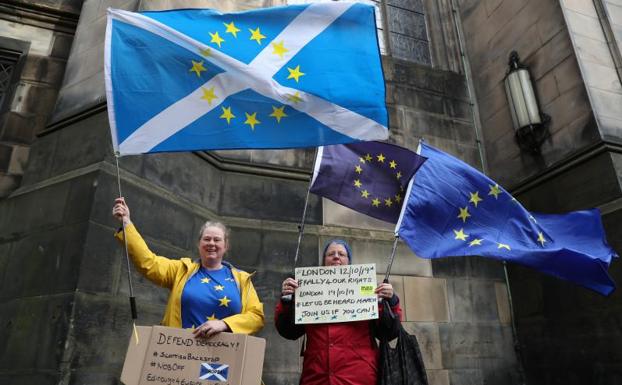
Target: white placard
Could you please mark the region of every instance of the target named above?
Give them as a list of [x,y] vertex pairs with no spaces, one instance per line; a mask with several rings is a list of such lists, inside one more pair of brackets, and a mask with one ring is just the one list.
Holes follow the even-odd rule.
[[376,269],[375,264],[311,267],[295,268],[295,277],[300,287],[295,292],[295,324],[301,324],[348,322],[373,319],[378,319],[378,306],[377,297],[373,290],[377,287],[376,278]]

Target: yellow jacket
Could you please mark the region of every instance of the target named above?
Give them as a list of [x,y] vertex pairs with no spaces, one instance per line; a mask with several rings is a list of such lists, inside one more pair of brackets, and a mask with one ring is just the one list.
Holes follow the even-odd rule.
[[[130,224],[126,226],[125,232],[127,236],[128,252],[138,270],[147,278],[158,285],[171,290],[163,319],[160,323],[165,326],[182,327],[181,316],[181,295],[186,282],[200,268],[200,263],[192,261],[189,257],[175,260],[155,255],[148,247],[134,225]],[[227,324],[233,333],[252,334],[262,329],[264,325],[264,318],[263,305],[260,301],[251,281],[252,274],[247,273],[227,264],[230,267],[241,295],[242,308],[241,313],[227,317],[222,320]],[[123,232],[119,231],[114,236],[123,243]]]

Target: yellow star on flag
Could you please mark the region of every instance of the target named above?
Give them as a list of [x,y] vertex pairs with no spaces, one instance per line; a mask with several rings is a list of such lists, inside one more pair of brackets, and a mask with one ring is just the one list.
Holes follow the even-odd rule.
[[208,48],[203,49],[199,51],[201,55],[207,57],[211,55],[211,50],[208,46]]
[[393,203],[391,199],[392,198],[386,198],[388,199],[384,199],[385,203],[385,204],[387,207],[391,207]]
[[362,169],[360,166],[361,165],[356,165],[355,168],[355,172],[359,174],[361,174],[363,170]]
[[232,301],[226,297],[228,296],[224,296],[223,298],[219,299],[220,303],[219,306],[223,306],[228,307],[228,303]]
[[354,185],[358,188],[362,187],[362,184],[360,180],[358,179],[354,181]]
[[373,159],[371,155],[369,153],[365,155],[365,160],[367,161],[371,161]]
[[284,41],[279,42],[281,43],[274,43],[273,41],[272,45],[273,49],[274,49],[272,53],[279,56],[282,59],[285,53],[289,52],[289,50],[288,49],[284,47]]
[[234,22],[229,22],[231,23],[223,23],[226,27],[226,33],[231,33],[236,39],[237,37],[237,32],[241,31],[234,25]]
[[218,32],[213,33],[209,32],[210,37],[211,35],[211,41],[209,42],[217,44],[219,48],[221,47],[221,43],[225,41],[224,39],[220,37]]
[[250,29],[248,30],[252,33],[251,34],[250,40],[254,40],[259,44],[261,45],[261,40],[266,38],[266,36],[262,35],[258,26],[255,30]]
[[276,118],[278,124],[279,123],[280,123],[281,118],[289,116],[284,112],[285,105],[278,108],[274,106],[272,106],[273,112],[268,116]]
[[455,234],[455,238],[453,239],[465,241],[467,240],[465,239],[469,237],[469,235],[464,233],[463,229],[461,228],[459,231],[455,230],[453,230]]
[[399,179],[402,177],[402,173],[398,171],[396,174],[396,178]]
[[210,278],[202,278],[201,281],[201,283],[208,283],[210,282]]
[[543,245],[547,242],[542,232],[538,232],[538,237],[537,241],[540,242],[541,246],[545,246]]
[[510,246],[506,244],[500,243],[498,243],[498,249],[504,249],[511,250]]
[[470,195],[470,197],[469,202],[474,204],[475,207],[477,207],[478,203],[479,202],[483,200],[483,199],[479,197],[479,192],[477,191],[473,193],[469,193]]
[[191,72],[195,72],[198,78],[199,76],[200,78],[202,72],[206,71],[206,70],[203,65],[203,61],[197,62],[193,60],[191,60],[192,62],[192,68],[188,71]]
[[377,198],[376,198],[372,200],[372,206],[377,207],[379,207],[380,203],[380,200]]
[[402,199],[401,195],[397,194],[395,196],[395,201],[399,204],[401,203]]
[[296,93],[292,95],[292,94],[287,95],[288,101],[292,102],[295,104],[297,104],[302,101],[302,98],[300,96],[300,92],[297,91]]
[[222,291],[224,290],[224,286],[222,285],[218,285],[214,286],[214,289],[217,291]]
[[230,124],[231,119],[235,118],[235,116],[231,111],[231,107],[221,107],[223,111],[223,114],[221,115],[220,116],[221,119],[225,119],[227,120],[227,124]]
[[377,158],[378,162],[384,163],[385,157],[382,153],[378,155],[377,154]]
[[361,190],[361,196],[364,198],[368,198],[369,196],[369,192],[367,190],[363,190],[362,192]]
[[460,212],[460,213],[457,217],[463,220],[463,223],[465,223],[467,218],[471,216],[468,211],[468,206],[467,206],[463,208],[459,208]]
[[213,315],[207,317],[208,322],[209,321],[214,320],[218,320],[218,319],[215,315],[215,313],[211,314]]
[[214,87],[207,89],[203,87],[201,87],[203,91],[203,96],[200,98],[208,101],[209,105],[211,105],[211,101],[217,98],[217,97],[214,92]]
[[258,119],[257,121],[256,114],[258,113],[249,114],[245,112],[246,117],[246,121],[243,123],[250,125],[252,130],[254,130],[256,124],[260,124],[261,123]]
[[364,164],[365,164],[366,161],[365,160],[363,157],[359,157],[359,161]]
[[494,199],[498,199],[498,195],[501,194],[501,191],[498,185],[498,184],[493,185],[495,186],[489,185],[490,189],[488,195],[492,195],[496,198]]
[[390,167],[390,168],[395,169],[396,169],[397,165],[397,163],[393,160],[389,163]]
[[298,83],[300,77],[305,75],[305,73],[301,72],[300,69],[300,65],[297,65],[294,69],[287,67],[287,69],[289,72],[287,79],[293,79]]
[[476,239],[478,238],[474,239],[470,242],[469,243],[469,247],[477,245],[481,245],[482,239]]

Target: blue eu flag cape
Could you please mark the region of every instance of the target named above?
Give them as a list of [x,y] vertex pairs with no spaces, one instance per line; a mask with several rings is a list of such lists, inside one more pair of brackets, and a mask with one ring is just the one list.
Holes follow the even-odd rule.
[[377,39],[373,6],[361,4],[330,2],[263,9],[226,14],[210,10],[194,9],[136,13],[109,9],[106,35],[105,68],[108,109],[114,149],[121,155],[153,152],[253,148],[290,148],[354,142],[388,138],[388,117],[385,102],[385,87]]
[[499,185],[469,165],[445,153],[423,143],[419,154],[428,158],[409,185],[406,201],[396,228],[397,233],[418,256],[426,258],[476,255],[519,263],[547,274],[573,282],[605,295],[610,294],[616,287],[607,271],[612,258],[617,256],[614,250],[607,244],[599,213],[596,209],[572,212],[561,215],[550,215],[531,213]]
[[405,148],[390,144],[371,141],[321,147],[317,153],[310,191],[354,210],[381,220],[393,223],[397,222],[405,196],[406,188],[410,179],[426,159]]

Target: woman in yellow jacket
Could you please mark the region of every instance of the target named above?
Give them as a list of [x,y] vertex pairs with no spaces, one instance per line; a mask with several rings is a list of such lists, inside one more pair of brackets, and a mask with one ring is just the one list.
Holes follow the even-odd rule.
[[[200,259],[196,261],[186,258],[176,260],[156,255],[150,250],[130,219],[130,211],[123,198],[117,198],[113,207],[113,215],[124,224],[129,254],[138,270],[147,278],[156,284],[171,289],[162,324],[173,327],[193,328],[195,336],[208,337],[221,332],[252,334],[263,328],[264,324],[263,307],[251,282],[252,275],[237,269],[222,259],[228,248],[229,230],[220,222],[206,222],[200,230],[198,244]],[[123,231],[114,235],[123,242]]]

